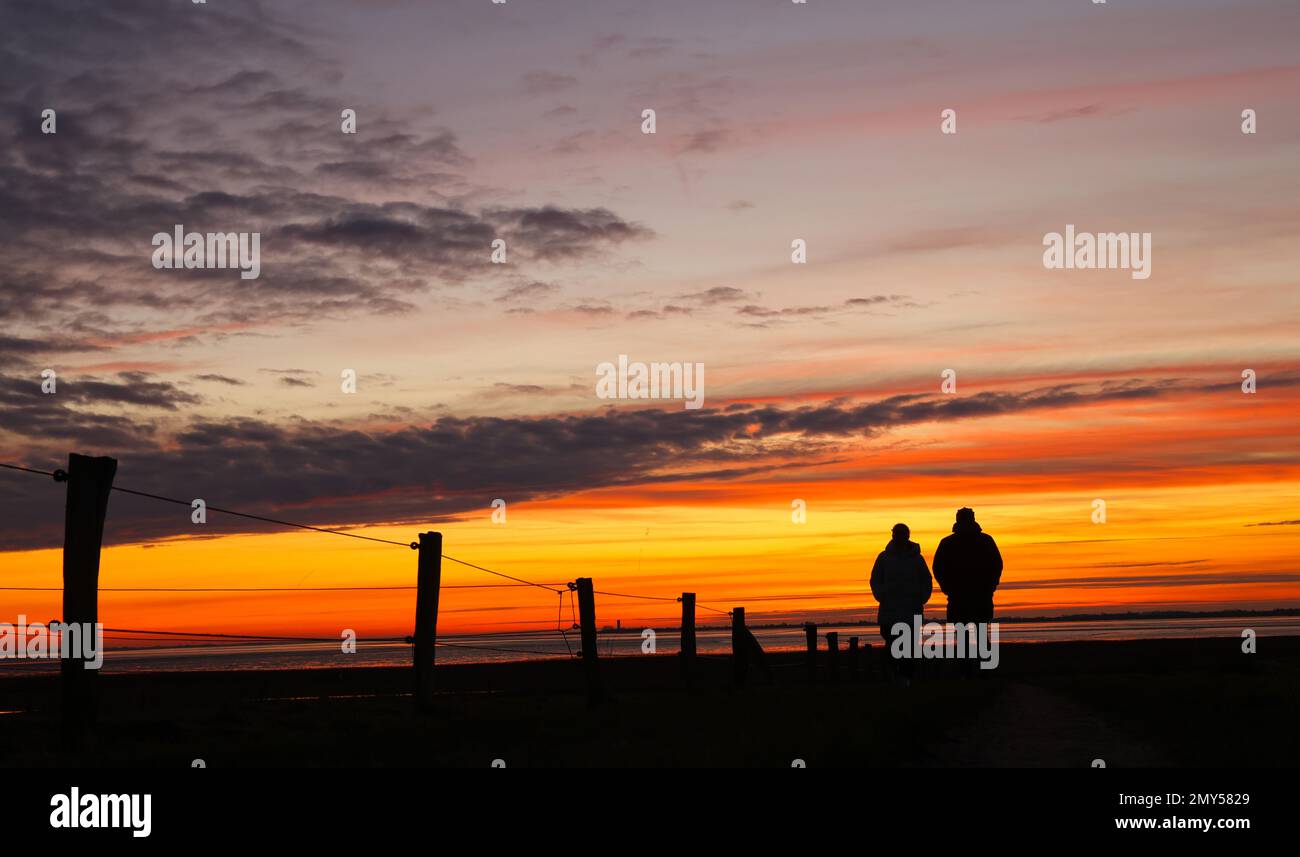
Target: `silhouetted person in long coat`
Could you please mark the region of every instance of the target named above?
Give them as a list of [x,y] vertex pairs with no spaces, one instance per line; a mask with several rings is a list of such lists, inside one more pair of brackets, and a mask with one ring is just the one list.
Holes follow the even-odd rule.
[[[929,569],[918,544],[909,540],[910,531],[907,525],[899,523],[893,527],[891,540],[875,561],[870,580],[872,594],[879,604],[878,611],[879,630],[886,643],[886,664],[893,663],[890,647],[894,639],[893,626],[897,623],[906,623],[910,629],[923,620],[919,618],[932,593],[933,585]],[[910,657],[896,662],[897,674],[904,684],[909,683],[915,661]]]
[[[941,540],[935,552],[933,563],[934,577],[947,597],[947,621],[953,623],[991,623],[993,618],[993,596],[1001,577],[1003,562],[994,539],[982,531],[971,508],[962,508],[957,511],[952,534]],[[967,668],[975,666],[973,658],[966,663]]]

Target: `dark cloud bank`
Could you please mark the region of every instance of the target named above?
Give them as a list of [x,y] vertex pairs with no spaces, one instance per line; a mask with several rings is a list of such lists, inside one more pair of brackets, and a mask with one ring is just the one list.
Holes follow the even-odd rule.
[[[42,440],[22,457],[29,465],[49,469],[62,466],[66,449],[119,458],[119,483],[132,488],[317,525],[346,526],[396,522],[420,526],[486,509],[495,497],[518,503],[607,487],[648,485],[679,480],[726,480],[827,463],[843,455],[843,445],[904,425],[977,418],[1213,391],[1230,394],[1236,386],[1190,387],[1171,381],[1112,383],[1095,386],[1065,385],[1022,392],[985,392],[967,396],[910,394],[859,404],[833,403],[791,408],[738,404],[698,410],[610,408],[595,414],[527,417],[448,417],[394,431],[364,431],[336,424],[302,421],[281,425],[255,419],[175,422],[177,410],[196,396],[176,386],[126,372],[118,378],[61,383],[57,396],[42,395],[37,381],[0,379],[0,431]],[[5,481],[21,480],[22,489],[0,492],[3,549],[47,547],[61,544],[61,490],[35,476],[0,472]],[[115,494],[106,539],[112,543],[250,530],[248,522],[216,514],[200,532],[189,523],[188,510]],[[133,416],[117,415],[114,405],[130,403]]]

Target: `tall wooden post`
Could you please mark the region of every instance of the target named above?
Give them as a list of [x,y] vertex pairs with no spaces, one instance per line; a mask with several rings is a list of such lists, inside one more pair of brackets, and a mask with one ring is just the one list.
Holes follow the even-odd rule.
[[436,656],[436,628],[440,587],[442,546],[442,534],[438,532],[420,533],[418,556],[417,587],[414,646],[415,697],[418,710],[429,711],[433,706],[434,680],[433,676]]
[[848,670],[851,681],[857,679],[859,668],[859,636],[851,636],[848,641],[849,645],[848,650]]
[[829,677],[832,682],[838,682],[839,678],[839,633],[834,631],[826,633],[828,652],[828,671]]
[[695,622],[695,593],[681,593],[682,614],[680,630],[680,664],[684,682],[688,687],[692,686],[697,649]]
[[[65,737],[78,743],[95,723],[97,716],[96,678],[98,670],[86,668],[86,631],[90,631],[90,642],[102,642],[102,635],[97,633],[98,613],[98,579],[103,532],[108,501],[117,466],[116,459],[69,454],[63,559],[63,616],[64,630],[60,637],[62,700],[62,720]],[[62,644],[69,639],[73,643],[81,643],[76,652]],[[68,635],[70,625],[81,629]]]
[[818,642],[818,631],[816,623],[809,622],[804,625],[806,639],[807,655],[806,659],[807,673],[808,680],[811,682],[816,682],[817,671],[816,666]]
[[597,637],[593,581],[589,578],[577,578],[575,582],[577,593],[581,634],[581,655],[588,694],[588,704],[592,707],[597,706],[605,700],[606,696],[599,674],[597,655]]

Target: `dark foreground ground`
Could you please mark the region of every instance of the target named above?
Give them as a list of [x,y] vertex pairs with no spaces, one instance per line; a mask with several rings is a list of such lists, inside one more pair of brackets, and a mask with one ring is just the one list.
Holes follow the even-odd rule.
[[1003,645],[1000,667],[971,681],[958,678],[949,664],[925,663],[912,688],[896,688],[882,679],[877,648],[868,655],[856,679],[842,665],[840,682],[809,683],[801,654],[768,654],[775,681],[770,687],[754,674],[743,690],[732,687],[727,658],[702,658],[694,692],[684,690],[675,655],[602,660],[603,676],[614,702],[589,711],[576,661],[439,667],[436,711],[419,715],[409,694],[412,671],[393,668],[100,676],[101,722],[90,743],[78,753],[60,744],[57,678],[0,678],[0,712],[0,740],[0,766],[186,766],[201,758],[207,766],[489,766],[499,758],[509,767],[642,766],[791,766],[797,758],[813,766],[1088,766],[1100,758],[1108,766],[1296,766],[1300,759],[1300,638],[1260,638],[1258,654],[1242,654],[1239,639]]

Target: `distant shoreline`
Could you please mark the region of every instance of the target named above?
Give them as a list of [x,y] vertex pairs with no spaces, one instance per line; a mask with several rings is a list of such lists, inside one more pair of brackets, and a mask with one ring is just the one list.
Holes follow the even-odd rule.
[[[1284,617],[1300,616],[1300,608],[1275,608],[1268,610],[1237,609],[1217,611],[1151,611],[1112,613],[1081,613],[1052,616],[1000,616],[995,612],[995,621],[1002,624],[1142,620],[1210,619],[1219,618]],[[807,623],[799,622],[771,623],[746,622],[747,627],[754,629],[802,628]],[[870,627],[879,624],[874,617],[868,620],[840,621],[827,621],[819,624],[830,626],[856,626]],[[640,633],[640,629],[632,626],[621,628],[602,626],[599,633]],[[727,625],[696,624],[698,629],[718,629],[731,627]],[[941,621],[936,611],[927,611],[926,618]],[[680,630],[680,626],[665,626],[665,630]]]

